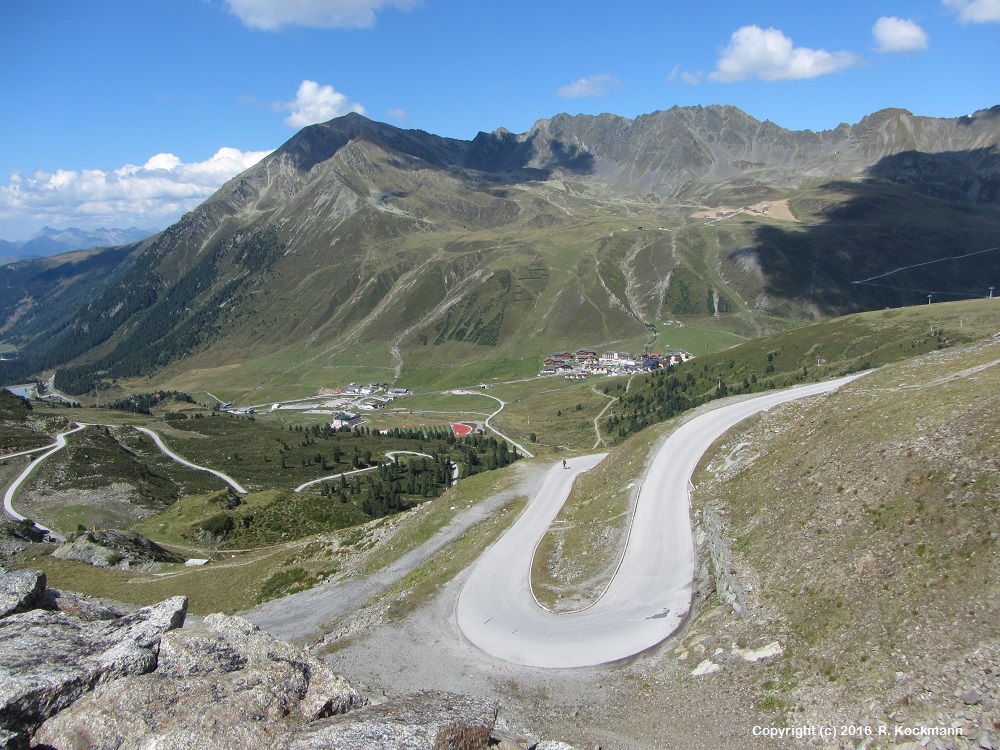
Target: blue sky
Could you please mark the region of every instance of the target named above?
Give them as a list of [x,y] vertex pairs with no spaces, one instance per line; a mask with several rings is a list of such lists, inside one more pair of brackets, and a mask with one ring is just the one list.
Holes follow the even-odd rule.
[[0,239],[25,239],[42,227],[167,226],[233,176],[291,137],[302,126],[356,110],[383,122],[463,139],[501,127],[524,133],[536,120],[559,114],[612,112],[628,118],[677,105],[729,104],[790,129],[826,130],[886,107],[903,107],[920,116],[955,117],[1000,104],[1000,0],[873,0],[863,3],[785,1],[696,3],[649,0],[603,3],[592,0],[510,0],[500,3],[475,0],[125,0],[34,0],[0,5]]

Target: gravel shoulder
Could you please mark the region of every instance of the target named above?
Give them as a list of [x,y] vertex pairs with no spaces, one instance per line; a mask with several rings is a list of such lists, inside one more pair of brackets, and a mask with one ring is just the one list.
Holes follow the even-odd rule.
[[432,558],[448,545],[453,543],[478,524],[495,515],[519,497],[533,495],[543,480],[547,466],[538,462],[521,462],[512,469],[518,473],[518,481],[512,489],[487,497],[482,501],[457,512],[451,521],[435,533],[425,542],[387,566],[369,575],[353,577],[343,581],[317,587],[262,604],[241,614],[276,637],[285,640],[318,641],[333,630],[337,622],[358,612],[370,601],[378,597],[412,571]]

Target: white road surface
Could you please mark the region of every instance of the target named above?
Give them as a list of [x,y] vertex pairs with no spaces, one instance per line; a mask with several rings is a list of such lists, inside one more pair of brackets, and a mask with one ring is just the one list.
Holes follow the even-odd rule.
[[567,498],[574,478],[597,464],[606,453],[572,459],[568,470],[559,463],[552,469],[539,493],[515,524],[479,560],[465,584],[457,604],[457,622],[467,638],[486,653],[514,663],[545,668],[568,668],[590,666],[616,661],[644,651],[669,637],[685,619],[691,603],[694,561],[688,489],[691,476],[705,451],[722,435],[743,419],[785,402],[835,390],[860,375],[770,393],[707,412],[678,428],[660,448],[642,484],[625,553],[616,575],[602,597],[593,606],[575,613],[555,614],[540,607],[530,589],[530,570],[535,548]]
[[[55,443],[48,447],[45,453],[39,456],[27,466],[24,470],[8,487],[4,495],[3,503],[5,512],[16,520],[25,520],[24,516],[18,513],[13,506],[14,496],[21,485],[44,460],[66,446],[66,436],[83,429],[88,425],[78,423],[76,427],[56,436]],[[42,525],[35,522],[36,527],[48,533],[54,538],[60,540],[65,539],[61,535]]]
[[219,471],[206,467],[195,464],[183,458],[172,451],[167,447],[158,434],[147,428],[135,426],[135,429],[146,434],[152,438],[154,442],[161,451],[175,461],[183,465],[199,470],[206,471],[216,476],[229,485],[238,493],[246,495],[248,491],[233,478]]

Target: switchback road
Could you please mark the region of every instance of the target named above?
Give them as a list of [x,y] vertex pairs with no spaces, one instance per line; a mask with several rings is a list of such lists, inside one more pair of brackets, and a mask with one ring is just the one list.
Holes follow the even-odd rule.
[[568,496],[575,476],[595,466],[606,453],[572,459],[568,470],[557,464],[550,472],[541,490],[514,525],[480,558],[464,586],[457,605],[457,621],[465,636],[480,649],[501,659],[525,665],[552,668],[584,667],[616,661],[646,650],[670,636],[684,620],[690,607],[694,569],[694,551],[689,515],[689,481],[702,456],[715,441],[740,421],[785,402],[834,391],[859,375],[770,393],[708,411],[676,429],[655,456],[640,489],[625,551],[618,570],[602,597],[592,606],[576,613],[554,614],[539,606],[531,591],[530,572],[534,550]]
[[136,430],[148,435],[162,452],[176,462],[191,468],[211,473],[226,483],[236,492],[242,494],[247,494],[248,490],[231,477],[224,473],[213,469],[195,464],[187,460],[175,453],[169,448],[165,444],[158,434],[148,428],[135,426]]

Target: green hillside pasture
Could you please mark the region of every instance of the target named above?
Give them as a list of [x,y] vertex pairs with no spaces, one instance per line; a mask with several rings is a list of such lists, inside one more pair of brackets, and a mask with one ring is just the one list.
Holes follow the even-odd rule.
[[686,351],[695,356],[702,356],[735,346],[746,341],[748,337],[722,330],[710,328],[706,326],[686,324],[681,325],[665,323],[658,326],[658,336],[654,349],[659,353],[676,350]]
[[455,422],[484,421],[498,406],[496,401],[481,396],[477,393],[470,395],[446,394],[418,394],[399,398],[383,409],[365,414],[375,427],[382,428],[447,424]]
[[[950,688],[913,701],[914,686],[949,678],[948,670],[982,647],[984,634],[995,634],[998,611],[997,475],[995,469],[1000,346],[992,342],[956,348],[885,367],[846,387],[820,406],[788,405],[759,424],[743,424],[708,456],[695,480],[694,518],[708,501],[718,504],[725,514],[724,538],[732,539],[732,573],[737,579],[753,581],[753,605],[778,616],[771,630],[783,633],[784,658],[774,662],[784,677],[763,684],[762,698],[774,705],[795,705],[819,676],[841,711],[860,711],[877,700],[881,712],[872,721],[887,721],[886,713],[906,707],[908,721],[930,723],[954,704]],[[886,687],[884,676],[906,663],[908,683]],[[721,645],[743,640],[745,631],[727,624]],[[923,623],[949,622],[947,637]],[[754,459],[738,447],[752,442]],[[710,654],[716,643],[703,643]]]
[[818,381],[914,357],[925,353],[990,336],[1000,330],[1000,307],[993,300],[975,300],[903,308],[852,315],[802,327],[705,356],[679,366],[674,371],[639,377],[634,381],[631,393],[623,396],[613,415],[607,417],[602,428],[617,440],[713,398]]
[[350,432],[332,430],[324,424],[296,425],[290,429],[277,423],[260,421],[250,417],[219,414],[202,419],[176,420],[168,423],[169,436],[164,429],[167,444],[180,455],[198,464],[225,472],[251,490],[292,490],[304,483],[387,462],[386,454],[394,451],[415,452],[446,457],[459,464],[462,477],[474,472],[465,464],[468,459],[483,471],[505,465],[508,457],[497,454],[498,447],[489,441],[476,438],[456,438],[448,427],[444,426],[415,435],[380,435],[374,427],[363,426]]
[[[178,487],[181,493],[185,495],[210,493],[227,487],[223,481],[211,473],[187,467],[166,456],[147,435],[129,426],[124,427],[111,428],[111,432],[122,447],[133,452],[153,471],[161,475],[168,476]],[[160,430],[161,437],[169,442],[171,437],[166,430]],[[152,424],[150,426],[156,429],[160,425]]]
[[153,516],[141,520],[131,525],[134,530],[164,546],[187,550],[189,555],[197,557],[216,557],[214,540],[204,535],[200,539],[196,530],[208,519],[225,510],[234,500],[234,494],[227,489],[205,494],[184,496],[170,507]]
[[[31,561],[31,566],[43,570],[50,586],[142,606],[153,604],[173,596],[182,595],[188,597],[190,614],[203,616],[213,612],[235,613],[250,607],[259,601],[266,583],[284,570],[283,564],[295,555],[295,551],[308,546],[303,542],[246,553],[230,553],[223,559],[202,567],[188,568],[178,565],[164,571],[170,575],[155,575],[112,569],[98,568],[74,561],[61,560],[45,555]],[[330,556],[319,554],[306,563],[296,562],[293,567],[303,569],[304,575],[296,576],[299,585],[313,584],[336,572],[337,566],[331,550]]]
[[310,428],[303,427],[290,430],[277,423],[226,414],[221,414],[201,419],[169,422],[175,433],[165,440],[172,450],[193,462],[225,472],[252,489],[293,489],[303,483],[326,476],[358,468],[358,462],[373,465],[384,458],[387,451],[408,450],[431,453],[435,450],[446,450],[447,444],[440,440],[401,439],[384,436],[326,431],[318,422]]
[[209,391],[219,398],[242,405],[259,404],[313,396],[321,389],[343,387],[350,383],[391,382],[395,371],[386,344],[374,344],[363,348],[317,343],[312,344],[288,346],[275,351],[271,348],[259,352],[243,350],[232,352],[214,348],[209,352],[194,355],[180,363],[168,366],[154,381],[133,381],[137,389],[156,387],[171,388],[188,392]]
[[190,531],[195,536],[214,519],[231,518],[233,527],[220,546],[221,549],[239,549],[264,547],[312,535],[360,525],[372,519],[351,502],[343,503],[335,497],[323,497],[311,494],[274,490],[247,494],[236,508],[227,509],[224,503],[217,504],[213,514]]
[[[219,611],[232,613],[252,607],[257,602],[329,581],[359,568],[370,573],[387,566],[431,537],[455,517],[454,506],[469,507],[490,496],[508,492],[513,503],[518,499],[512,493],[517,477],[516,469],[476,475],[415,509],[354,528],[322,534],[259,549],[240,551],[233,548],[220,553],[190,537],[190,529],[219,510],[228,491],[199,497],[185,497],[159,515],[139,522],[134,529],[180,553],[213,560],[206,566],[193,568],[172,565],[166,576],[97,568],[73,561],[58,560],[46,555],[31,561],[31,566],[45,570],[50,586],[141,605],[152,604],[177,594],[189,597],[189,611],[197,616]],[[463,535],[466,551],[460,559],[453,553],[446,553],[450,562],[446,572],[456,565],[464,568],[493,534],[502,530],[517,516],[517,508],[491,516],[481,534]],[[425,587],[445,579],[439,576],[430,579],[425,572],[419,577]],[[423,588],[409,593],[396,607],[425,592]],[[261,493],[261,498],[276,497],[282,493]]]
[[5,388],[0,388],[0,421],[7,422],[7,421],[20,422],[25,421],[31,412],[32,408],[30,401],[26,398],[17,395]]
[[[593,421],[610,399],[599,392],[606,387],[611,388],[619,381],[624,384],[628,379],[593,376],[587,381],[570,381],[557,376],[533,380],[530,384],[521,384],[491,388],[489,392],[508,403],[502,412],[490,421],[492,425],[536,454],[540,451],[589,451],[596,439]],[[534,432],[537,442],[531,443],[530,436]]]
[[463,342],[448,341],[438,345],[414,346],[403,350],[403,367],[401,376],[395,385],[399,387],[406,387],[413,391],[434,391],[446,389],[475,387],[481,383],[491,384],[535,375],[540,367],[542,355],[524,351],[516,352],[516,356],[502,349]]
[[54,440],[47,434],[31,426],[4,422],[0,422],[0,449],[4,454],[39,448],[51,444]]
[[[163,545],[196,551],[204,557],[217,557],[224,552],[262,548],[298,540],[304,537],[362,525],[371,520],[354,502],[343,503],[336,498],[307,493],[294,493],[283,490],[269,490],[238,497],[227,491],[183,498],[172,507],[153,517],[145,519],[134,525],[135,530]],[[229,519],[224,526],[219,522]]]
[[59,530],[74,531],[78,525],[119,528],[172,504],[180,494],[180,487],[164,467],[152,467],[117,441],[111,427],[91,426],[69,437],[65,449],[55,454],[40,465],[21,490],[18,501],[28,514]]
[[39,447],[51,444],[52,440],[48,433],[49,429],[57,426],[49,420],[38,417],[29,400],[16,395],[4,388],[0,388],[0,453],[12,453]]

